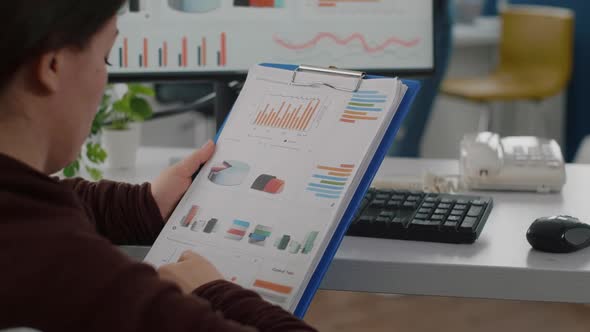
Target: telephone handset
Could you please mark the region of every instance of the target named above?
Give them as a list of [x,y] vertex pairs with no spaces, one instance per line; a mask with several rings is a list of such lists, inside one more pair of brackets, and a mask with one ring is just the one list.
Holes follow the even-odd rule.
[[560,147],[555,140],[524,136],[520,137],[509,137],[501,138],[497,133],[483,132],[475,135],[466,135],[461,142],[460,169],[462,183],[468,188],[474,190],[502,190],[552,192],[557,192],[561,190],[566,181],[565,167]]

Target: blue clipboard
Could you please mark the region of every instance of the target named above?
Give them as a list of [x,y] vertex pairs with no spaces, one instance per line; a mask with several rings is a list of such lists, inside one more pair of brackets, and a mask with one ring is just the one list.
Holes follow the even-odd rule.
[[[334,257],[356,212],[360,205],[389,149],[393,143],[396,135],[400,127],[420,89],[420,82],[411,80],[402,80],[408,89],[385,135],[368,167],[366,172],[359,185],[336,230],[306,288],[294,313],[294,315],[300,318],[304,317],[328,269],[330,264]],[[298,65],[263,63],[260,66],[295,71],[300,67]],[[215,138],[216,142],[225,125],[225,121]],[[363,78],[366,79],[382,78],[379,76],[370,75]]]

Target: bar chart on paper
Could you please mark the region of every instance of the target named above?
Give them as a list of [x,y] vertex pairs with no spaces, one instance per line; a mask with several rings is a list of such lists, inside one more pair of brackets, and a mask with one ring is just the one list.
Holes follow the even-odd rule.
[[254,114],[252,123],[254,126],[302,132],[308,132],[319,115],[320,111],[321,100],[318,98],[296,97],[279,95],[267,95]]
[[378,91],[360,90],[351,96],[353,97],[348,102],[346,107],[341,116],[340,122],[353,124],[358,122],[367,121],[374,121],[379,119],[379,115],[385,109],[383,108],[387,101],[387,96]]
[[316,197],[326,199],[332,199],[332,200],[340,198],[349,179],[353,172],[355,165],[347,164],[342,164],[333,166],[318,165],[307,186],[306,191],[313,193]]

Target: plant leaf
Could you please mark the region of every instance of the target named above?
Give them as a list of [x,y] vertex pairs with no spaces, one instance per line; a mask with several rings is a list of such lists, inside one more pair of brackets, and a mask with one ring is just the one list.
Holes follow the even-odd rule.
[[88,143],[86,146],[86,155],[88,159],[92,162],[96,164],[99,164],[104,163],[107,157],[107,153],[100,144],[96,143]]
[[128,84],[128,88],[130,92],[134,95],[143,95],[153,97],[155,96],[155,90],[151,88],[144,85],[131,83],[133,84]]
[[86,166],[86,170],[89,174],[93,180],[97,181],[102,179],[103,174],[102,173],[99,169],[88,166]]
[[128,114],[132,113],[132,109],[130,103],[129,98],[123,98],[113,103],[113,110],[120,113],[124,114]]
[[80,169],[80,163],[79,159],[77,160],[76,160],[64,168],[63,172],[65,176],[69,178],[73,177],[77,175]]
[[131,98],[130,104],[132,112],[131,111],[131,116],[134,120],[139,121],[143,121],[153,116],[153,111],[150,105],[145,99],[135,96]]
[[93,120],[92,126],[91,129],[91,135],[95,135],[99,134],[108,118],[109,114],[107,111],[108,109],[108,105],[107,107],[103,107],[101,106],[98,111]]

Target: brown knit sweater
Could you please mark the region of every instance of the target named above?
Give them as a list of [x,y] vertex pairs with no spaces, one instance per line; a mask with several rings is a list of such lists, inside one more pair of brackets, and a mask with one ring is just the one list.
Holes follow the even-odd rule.
[[49,177],[16,160],[0,154],[0,329],[12,327],[31,327],[45,332],[58,331],[293,331],[313,331],[310,327],[281,309],[264,302],[257,294],[225,281],[212,282],[195,290],[191,296],[183,295],[176,285],[160,280],[156,272],[151,266],[133,261],[112,244],[134,244],[149,245],[154,241],[164,224],[150,190],[149,183],[139,186],[103,181],[94,184],[80,179],[61,181]]

